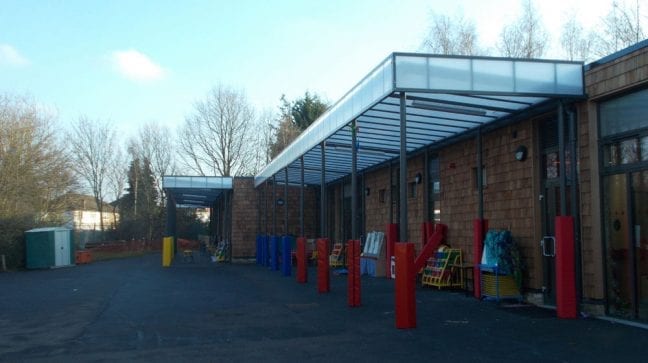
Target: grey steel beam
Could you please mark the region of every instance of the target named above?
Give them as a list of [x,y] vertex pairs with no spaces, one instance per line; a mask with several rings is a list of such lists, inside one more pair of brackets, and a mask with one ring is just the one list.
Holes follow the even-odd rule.
[[393,195],[394,191],[393,184],[393,164],[391,160],[389,163],[389,174],[390,172],[388,191],[389,189],[389,223],[392,224],[394,223],[394,213],[393,209],[394,200]]
[[565,130],[564,109],[563,102],[559,100],[558,107],[558,125],[559,153],[559,172],[560,194],[560,216],[567,216],[566,191],[566,164],[565,141],[564,128]]
[[320,194],[320,237],[325,237],[326,229],[326,201],[327,203],[326,194],[326,156],[325,143],[323,140],[320,145],[321,149],[321,171]]
[[577,298],[579,304],[582,300],[582,293],[583,289],[582,278],[582,271],[580,233],[580,207],[578,197],[579,194],[577,188],[579,184],[577,170],[578,159],[577,150],[577,129],[576,118],[574,110],[570,110],[568,114],[569,116],[569,131],[570,145],[571,163],[570,167],[571,177],[571,204],[572,210],[571,212],[574,217],[574,231],[575,253],[576,280]]
[[283,203],[284,211],[284,235],[288,235],[288,180],[289,182],[288,175],[288,169],[284,168],[285,181],[284,184],[284,205]]
[[351,187],[351,231],[351,239],[354,240],[358,238],[357,231],[357,173],[357,130],[356,128],[357,124],[355,119],[351,122],[352,133],[352,137],[351,150],[352,154]]
[[400,237],[399,242],[408,242],[408,219],[407,186],[407,113],[406,96],[405,92],[401,92],[400,95],[400,175],[399,179],[400,181],[399,202],[400,206],[399,215],[400,219],[399,224]]
[[484,209],[483,186],[483,152],[482,129],[480,127],[477,134],[477,158],[476,163],[477,177],[478,199],[478,218],[483,221],[484,217]]
[[268,180],[266,180],[264,184],[263,197],[264,195],[264,231],[265,235],[268,235],[269,230],[268,225]]
[[300,174],[300,232],[301,236],[306,236],[304,229],[304,159],[303,154],[300,158],[301,167]]
[[276,204],[276,175],[273,175],[273,180],[272,197],[272,201],[273,221],[273,236],[276,236],[277,229],[277,225]]

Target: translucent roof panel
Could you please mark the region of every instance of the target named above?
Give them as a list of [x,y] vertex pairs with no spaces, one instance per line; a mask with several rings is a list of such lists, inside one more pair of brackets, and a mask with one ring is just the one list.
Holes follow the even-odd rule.
[[209,207],[221,195],[224,190],[231,190],[233,181],[232,177],[203,176],[163,176],[163,188],[172,195],[177,205],[188,207]]
[[357,169],[361,171],[399,156],[400,134],[400,95],[405,92],[406,100],[407,151],[412,151],[440,142],[487,124],[530,110],[553,99],[583,99],[583,63],[577,62],[479,57],[450,56],[404,53],[394,53],[385,59],[306,130],[254,178],[256,187],[272,177],[283,183],[298,184],[301,180],[301,156],[304,160],[304,181],[308,184],[321,184],[321,144],[325,143],[326,183],[347,176],[351,171],[351,121],[356,120],[358,126],[357,137],[358,159]]
[[417,54],[394,54],[396,72],[395,89],[443,92],[453,92],[473,94],[501,93],[514,94],[529,94],[553,96],[581,96],[583,91],[582,68],[582,63],[519,59],[485,58],[481,57],[467,58],[433,56]]

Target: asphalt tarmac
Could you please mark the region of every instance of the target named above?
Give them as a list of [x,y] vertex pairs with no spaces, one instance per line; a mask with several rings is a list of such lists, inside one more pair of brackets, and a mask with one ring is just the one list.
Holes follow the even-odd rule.
[[0,361],[5,362],[201,361],[214,362],[510,362],[643,362],[648,355],[648,330],[591,318],[564,320],[556,318],[554,311],[527,305],[479,301],[460,292],[417,287],[417,328],[404,330],[395,329],[393,281],[383,278],[362,277],[362,307],[347,308],[346,276],[331,275],[331,293],[317,294],[314,269],[310,269],[308,284],[297,284],[294,276],[288,277],[254,264],[215,264],[197,254],[195,263],[176,260],[171,268],[162,268],[159,254],[59,269],[0,273]]

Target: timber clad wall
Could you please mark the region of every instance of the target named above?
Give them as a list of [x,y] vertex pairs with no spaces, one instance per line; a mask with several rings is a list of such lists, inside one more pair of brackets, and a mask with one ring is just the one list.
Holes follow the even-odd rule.
[[[513,238],[518,244],[526,269],[525,274],[526,286],[538,290],[542,286],[541,260],[538,242],[540,238],[536,233],[535,225],[539,218],[536,214],[535,206],[538,202],[535,183],[540,183],[534,174],[535,166],[540,163],[533,140],[533,121],[526,121],[486,134],[483,138],[483,161],[486,173],[486,186],[484,190],[484,218],[488,220],[490,229],[509,230]],[[528,152],[527,159],[521,162],[514,159],[514,152],[521,145],[527,146]],[[477,260],[482,258],[478,255]]]
[[[261,216],[259,232],[273,235],[273,203],[278,199],[284,200],[288,210],[288,229],[287,234],[295,236],[301,236],[299,214],[300,191],[299,187],[289,186],[288,191],[288,199],[285,201],[284,189],[284,185],[277,184],[274,199],[272,195],[273,188],[271,184],[266,187],[259,187],[257,194],[252,197],[255,204],[254,210],[248,211],[255,219],[254,227],[256,226],[257,214],[256,204],[260,202],[260,210]],[[315,238],[318,230],[319,222],[318,188],[310,187],[304,188],[304,222],[305,236],[311,238]],[[276,235],[282,235],[286,234],[285,228],[285,213],[284,206],[275,205],[276,217]],[[267,196],[267,209],[265,199]]]
[[408,220],[408,242],[414,243],[417,251],[420,251],[423,242],[421,234],[421,225],[424,221],[425,217],[424,204],[424,198],[426,197],[424,193],[424,185],[425,181],[422,181],[421,184],[416,185],[416,196],[413,197],[410,190],[411,184],[415,182],[415,177],[417,173],[424,175],[424,155],[420,155],[409,159],[408,162],[407,184]]
[[608,63],[593,67],[585,73],[585,80],[586,92],[590,100],[597,100],[643,84],[645,85],[648,78],[648,47],[644,48]]
[[257,204],[253,178],[233,178],[232,215],[232,256],[237,257],[243,257],[254,256],[256,252],[255,246],[256,236],[256,228],[251,228],[257,226],[257,215],[253,211],[257,211]]
[[[370,195],[365,197],[366,219],[366,232],[379,231],[385,232],[386,224],[390,223],[390,212],[391,194],[389,168],[388,166],[382,169],[365,174],[365,187],[370,189]],[[381,193],[384,199],[381,202]]]
[[478,196],[476,188],[476,181],[473,177],[473,169],[476,165],[476,140],[470,140],[451,145],[439,151],[441,194],[441,223],[448,225],[448,243],[454,248],[461,248],[464,255],[464,261],[473,262],[472,251],[472,237],[473,233],[472,224],[473,219],[477,218],[478,208]]
[[[525,286],[536,289],[541,286],[542,280],[539,249],[536,240],[536,213],[534,193],[534,174],[536,159],[535,146],[533,142],[533,122],[526,121],[482,135],[483,155],[482,159],[485,172],[484,203],[484,218],[488,220],[490,229],[510,230],[514,239],[518,243],[526,266]],[[476,141],[473,139],[449,146],[439,151],[441,183],[441,222],[448,225],[448,243],[453,247],[462,249],[465,261],[479,263],[482,256],[473,256],[472,249],[473,230],[472,225],[473,220],[478,217],[478,198],[476,174]],[[527,160],[521,162],[514,159],[514,152],[520,144],[526,146],[528,150]]]

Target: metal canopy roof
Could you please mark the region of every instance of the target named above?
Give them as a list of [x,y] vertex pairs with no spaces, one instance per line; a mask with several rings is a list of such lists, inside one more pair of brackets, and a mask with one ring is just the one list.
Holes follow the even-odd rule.
[[193,207],[206,208],[211,206],[215,200],[219,198],[223,191],[232,189],[232,177],[200,176],[163,176],[163,188],[172,195],[177,206],[182,207]]
[[256,187],[275,175],[277,182],[285,183],[284,169],[288,169],[288,184],[300,184],[301,168],[300,156],[304,156],[304,180],[306,184],[319,185],[321,176],[321,143],[325,142],[326,184],[351,173],[351,123],[355,118],[357,126],[357,170],[361,171],[399,156],[400,124],[400,93],[406,92],[407,151],[410,152],[465,133],[496,121],[503,120],[558,98],[584,98],[583,62],[575,62],[482,57],[446,56],[404,53],[392,53],[340,100],[320,117],[254,178]]

